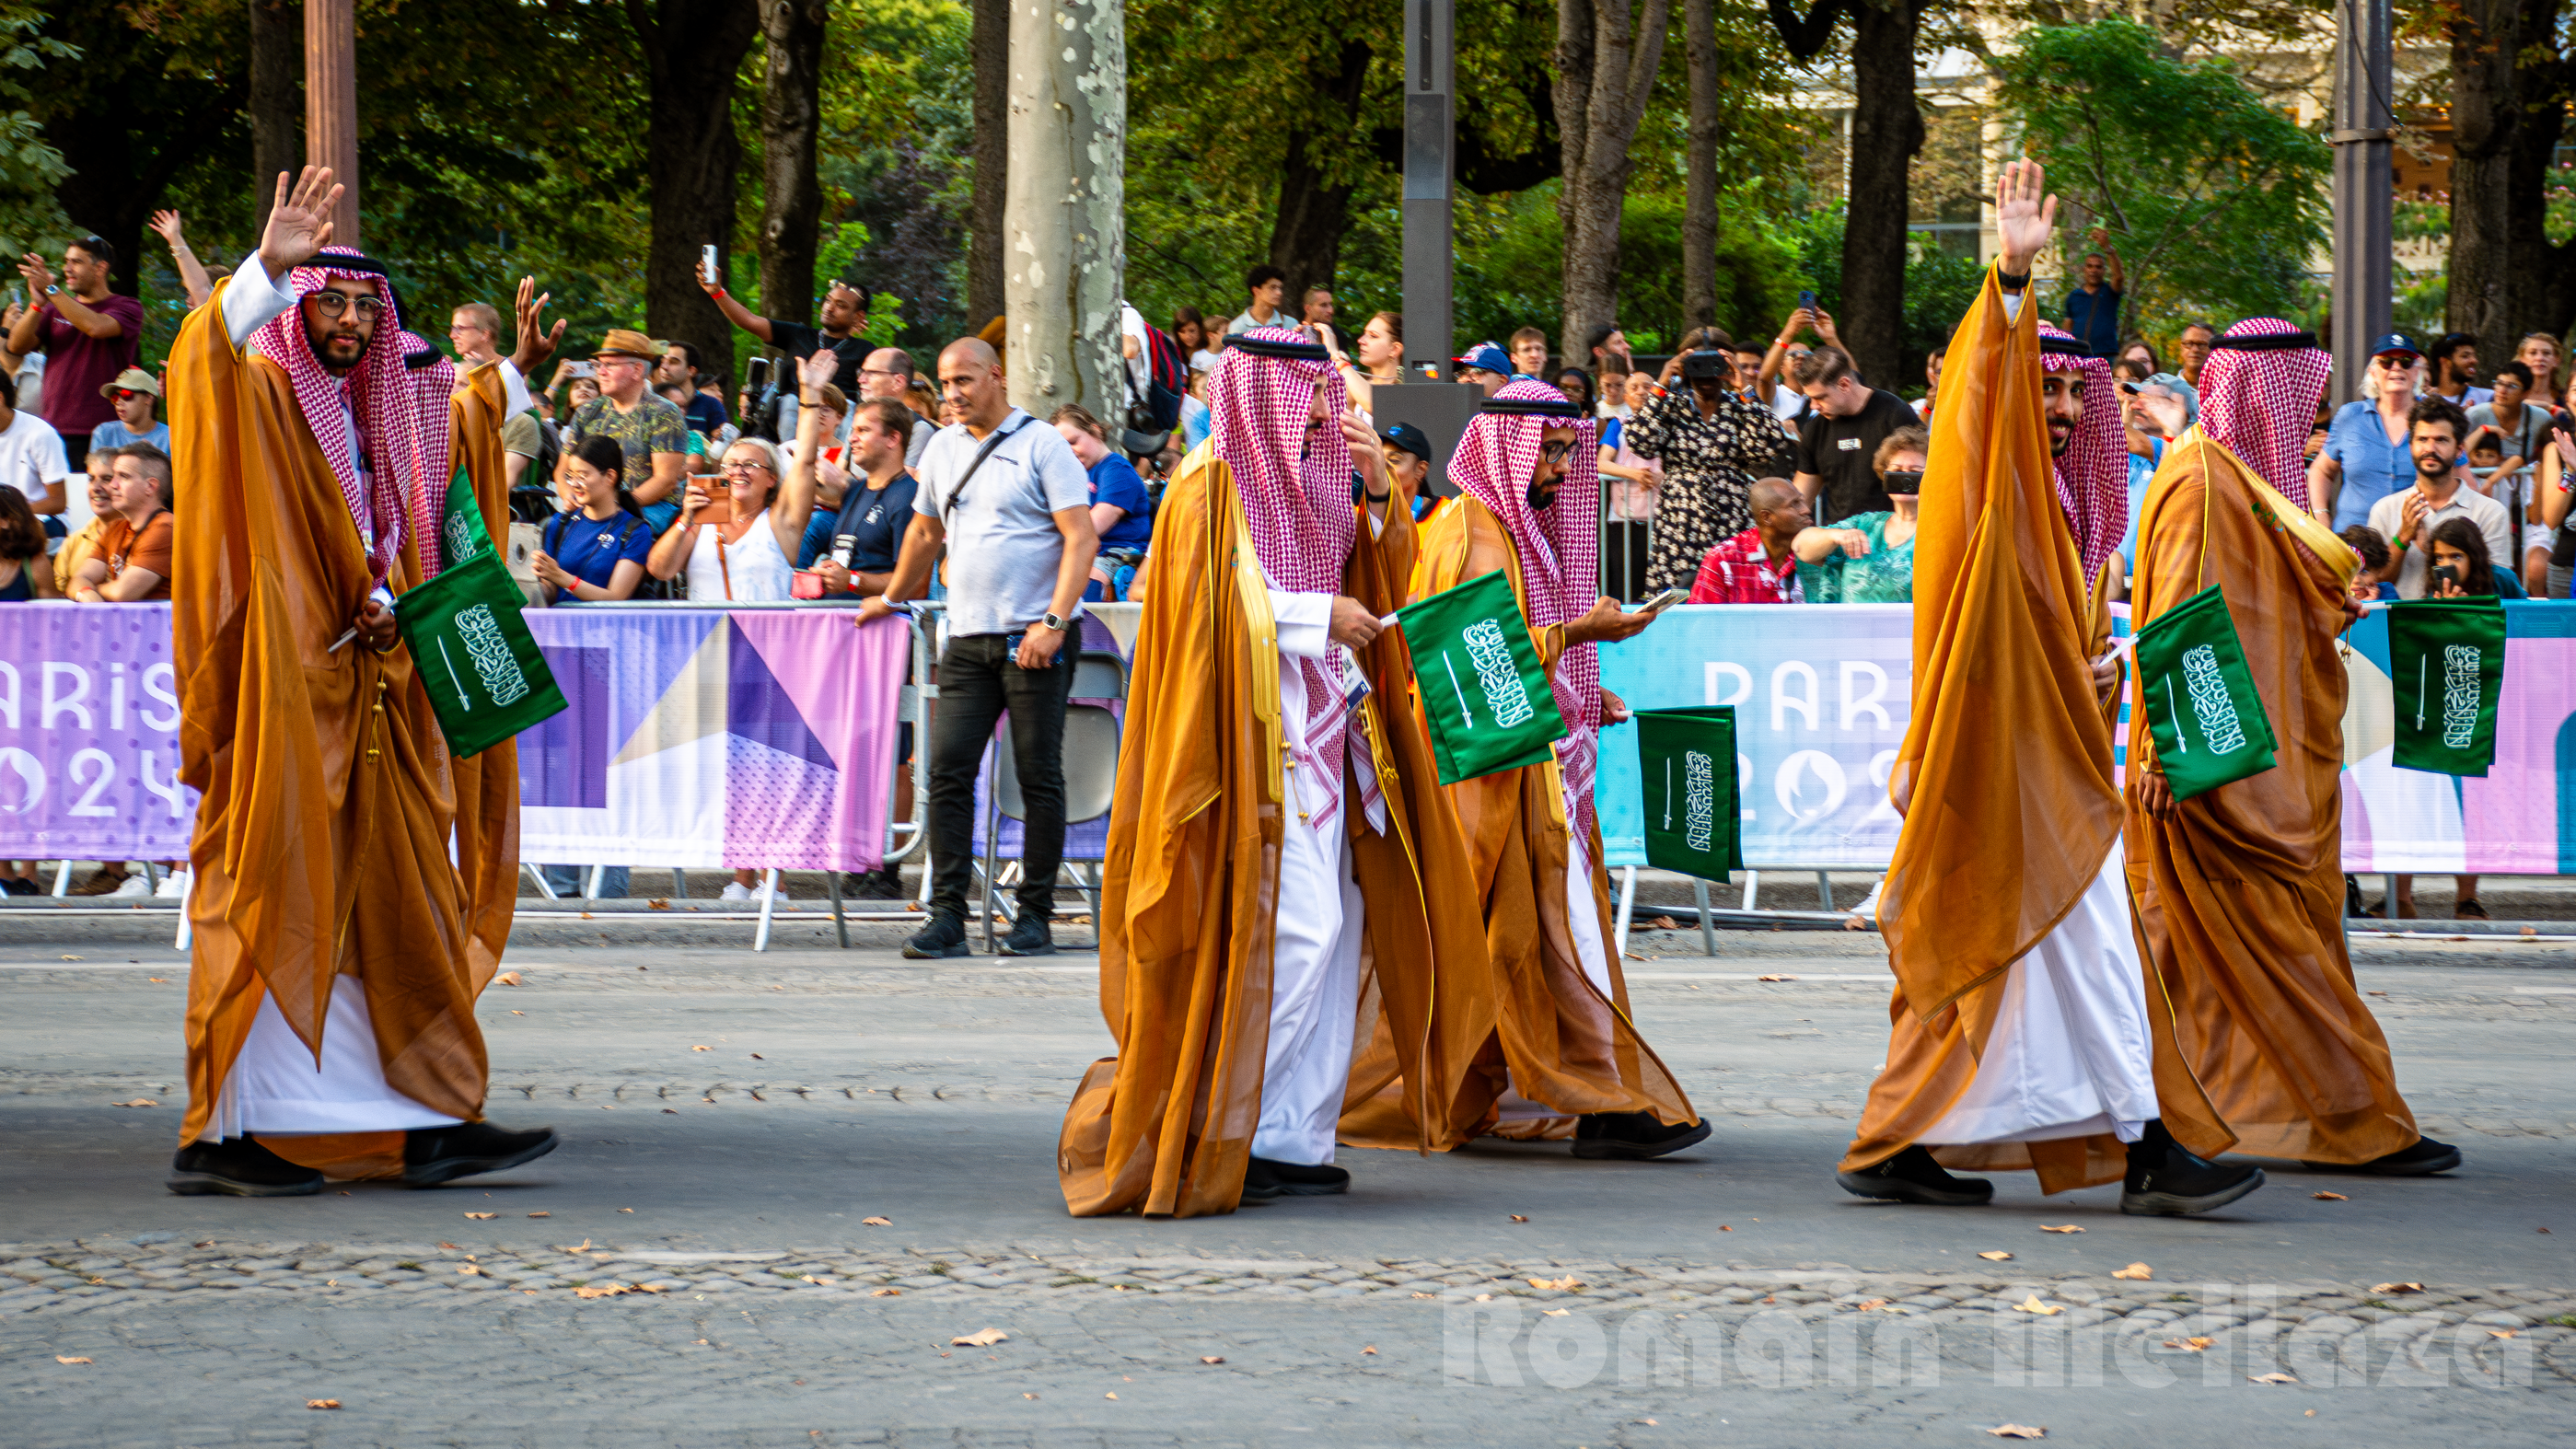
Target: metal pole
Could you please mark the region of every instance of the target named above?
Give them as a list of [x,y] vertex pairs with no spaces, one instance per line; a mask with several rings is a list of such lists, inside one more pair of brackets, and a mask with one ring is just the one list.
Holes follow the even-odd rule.
[[333,214],[332,243],[353,248],[360,247],[359,193],[354,72],[354,0],[304,0],[308,164],[331,167],[345,192]]
[[2329,400],[2337,405],[2358,397],[2372,343],[2390,328],[2393,292],[2392,257],[2392,21],[2389,0],[2337,0],[2337,42],[2334,105],[2333,257],[2330,343],[2335,362]]
[[1452,217],[1454,172],[1453,41],[1453,0],[1405,0],[1405,74],[1402,308],[1408,381],[1425,377],[1418,364],[1430,363],[1438,369],[1432,376],[1447,380],[1452,357]]

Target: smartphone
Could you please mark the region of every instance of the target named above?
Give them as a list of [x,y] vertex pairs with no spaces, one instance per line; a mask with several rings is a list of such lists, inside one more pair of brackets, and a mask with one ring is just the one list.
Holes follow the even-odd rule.
[[702,275],[709,284],[719,284],[722,276],[718,270],[718,250],[714,244],[707,244],[702,249]]
[[1675,587],[1662,591],[1640,604],[1636,611],[1650,614],[1657,613],[1676,604],[1686,601],[1690,592],[1683,588]]
[[2454,586],[2460,585],[2462,580],[2460,571],[2453,566],[2443,565],[2432,569],[2433,576]]
[[771,360],[766,357],[753,357],[746,365],[744,390],[756,395],[768,384],[771,370]]
[[1817,307],[1817,294],[1812,290],[1802,290],[1799,295],[1799,303],[1800,307],[1812,313]]
[[695,521],[702,524],[724,524],[734,521],[734,502],[729,489],[719,475],[701,480],[709,495],[707,503],[695,514]]
[[570,362],[566,375],[568,379],[578,379],[593,378],[595,374],[593,365],[589,360]]

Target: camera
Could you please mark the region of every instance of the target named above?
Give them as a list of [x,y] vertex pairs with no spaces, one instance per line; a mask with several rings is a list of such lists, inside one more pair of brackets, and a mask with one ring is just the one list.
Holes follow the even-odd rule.
[[1689,353],[1683,359],[1680,375],[1685,384],[1714,383],[1723,386],[1731,381],[1733,369],[1732,360],[1723,352],[1711,349]]

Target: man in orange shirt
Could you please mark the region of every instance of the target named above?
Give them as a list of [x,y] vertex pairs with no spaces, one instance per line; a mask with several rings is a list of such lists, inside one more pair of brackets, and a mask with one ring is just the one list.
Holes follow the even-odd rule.
[[174,528],[169,506],[172,472],[170,458],[149,444],[136,443],[116,450],[107,492],[115,515],[107,520],[94,554],[80,565],[74,580],[74,597],[82,603],[169,600]]

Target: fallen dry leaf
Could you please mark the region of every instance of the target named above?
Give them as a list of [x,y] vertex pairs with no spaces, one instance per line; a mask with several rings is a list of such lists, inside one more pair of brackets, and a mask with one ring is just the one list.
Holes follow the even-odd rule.
[[1437,1297],[1438,1295],[1426,1292],[1415,1292],[1410,1295],[1415,1299],[1432,1299]]
[[2247,1382],[2271,1385],[2294,1385],[2301,1382],[2289,1373],[2275,1372],[2257,1376],[2248,1376]]
[[2366,993],[2375,996],[2385,997],[2389,994],[2385,991],[2381,991],[2373,990]]
[[84,1364],[90,1364],[94,1361],[89,1357],[56,1355],[57,1363],[69,1365]]
[[612,1282],[600,1285],[585,1285],[575,1287],[573,1291],[578,1298],[588,1299],[629,1294],[638,1291],[633,1285]]
[[1203,1365],[1219,1365],[1228,1361],[1222,1356],[1201,1356],[1199,1360]]
[[1494,1296],[1490,1293],[1482,1293],[1474,1295],[1472,1301],[1480,1303],[1490,1302]]
[[2044,1303],[2033,1293],[2026,1297],[2025,1301],[2013,1306],[2015,1311],[2023,1312],[2046,1316],[2052,1316],[2064,1311],[2063,1306]]
[[983,1347],[1007,1340],[1008,1335],[1002,1331],[989,1326],[972,1334],[952,1338],[951,1345],[956,1346]]
[[1721,1224],[1717,1229],[1722,1232],[1731,1232],[1731,1226]]
[[1531,1278],[1527,1280],[1532,1287],[1544,1290],[1563,1291],[1569,1292],[1578,1290],[1586,1285],[1579,1278],[1570,1275],[1557,1279]]
[[2015,1255],[2009,1251],[1999,1250],[1981,1251],[1976,1255],[1982,1259],[1993,1261],[2011,1260]]
[[2489,1330],[2489,1337],[2496,1339],[2510,1339],[2518,1336],[2519,1330],[2511,1329]]
[[521,1010],[513,1009],[509,1014],[520,1016],[524,1016],[525,1012]]
[[167,984],[167,978],[147,978],[148,982],[155,984]]
[[1023,1392],[1024,1399],[1034,1400],[1039,1397],[1036,1393],[1030,1392]]
[[86,958],[78,955],[63,955],[60,959],[75,962],[82,961]]
[[2214,1339],[2209,1337],[2191,1337],[2182,1339],[2163,1341],[2162,1346],[2196,1353],[2205,1351],[2214,1344]]
[[2116,1270],[2110,1275],[2116,1279],[2144,1281],[2152,1280],[2153,1274],[2151,1267],[2144,1262],[2134,1262],[2124,1268]]
[[1785,975],[1773,974],[1771,975],[1758,975],[1757,980],[1761,982],[1790,982],[1799,979],[1792,975]]
[[2371,1290],[2374,1295],[2401,1295],[2425,1292],[2422,1282],[2388,1282],[2374,1285]]
[[458,1274],[470,1276],[484,1276],[486,1271],[474,1264],[469,1263],[464,1265],[460,1265],[457,1270]]
[[694,1045],[689,1049],[695,1052],[702,1052],[711,1050],[711,1047],[704,1045]]
[[1651,925],[1654,929],[1665,930],[1674,930],[1679,928],[1679,923],[1672,917],[1659,915],[1652,920]]
[[531,1211],[525,1215],[530,1218],[548,1218],[551,1216],[550,1211]]
[[336,1410],[342,1407],[341,1401],[334,1399],[308,1399],[305,1406],[311,1410]]
[[1556,1309],[1554,1310],[1545,1310],[1542,1316],[1569,1316],[1572,1310]]
[[1105,1394],[1105,1399],[1114,1400],[1118,1399],[1118,1394],[1114,1391],[1110,1391]]
[[837,1279],[807,1275],[800,1275],[800,1281],[802,1281],[820,1286],[832,1286],[837,1283]]
[[672,907],[671,902],[665,898],[656,898],[647,900],[648,910],[669,911]]
[[111,1106],[122,1108],[151,1108],[156,1107],[160,1104],[153,1099],[139,1097],[126,1101],[110,1103]]
[[2082,1227],[2073,1223],[2060,1226],[2040,1225],[2040,1231],[2054,1233],[2081,1233],[2086,1230]]
[[1510,1214],[1510,1221],[1518,1223],[1524,1223],[1529,1221],[1528,1216],[1517,1214]]
[[1378,1354],[1378,1350],[1374,1345],[1370,1345],[1363,1348],[1362,1353],[1366,1355],[1374,1355]]
[[454,1251],[459,1249],[459,1245],[442,1241],[438,1246],[442,1249]]
[[486,1220],[496,1217],[496,1212],[474,1212],[470,1211],[463,1214],[467,1219]]
[[630,1214],[635,1212],[634,1208],[622,1207],[616,1211]]
[[751,1059],[758,1060],[762,1060],[764,1059],[761,1054],[755,1053],[750,1054]]
[[872,1226],[891,1226],[891,1220],[882,1216],[871,1216],[862,1220],[863,1225]]
[[2333,1192],[2320,1190],[2312,1194],[2313,1198],[2318,1200],[2339,1201],[2349,1200],[2347,1195]]
[[591,1247],[591,1241],[586,1237],[580,1246],[565,1251],[573,1253],[583,1253],[589,1251]]
[[2047,1428],[2006,1423],[1986,1430],[1991,1436],[2021,1439],[2041,1439],[2047,1437]]
[[514,971],[500,973],[493,979],[499,984],[506,986],[516,987],[524,984],[521,975]]

